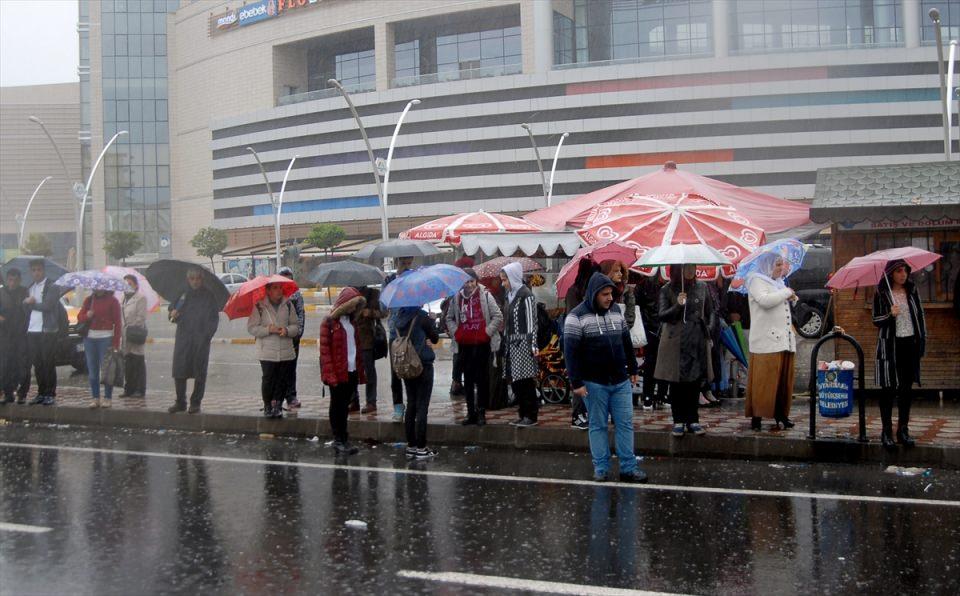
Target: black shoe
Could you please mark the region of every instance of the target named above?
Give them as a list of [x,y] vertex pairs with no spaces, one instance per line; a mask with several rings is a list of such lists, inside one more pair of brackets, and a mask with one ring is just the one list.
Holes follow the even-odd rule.
[[795,427],[795,423],[794,423],[788,418],[783,418],[778,420],[778,424],[783,425],[781,426],[785,429],[790,429]]
[[25,405],[26,403],[26,397],[24,396],[18,396],[16,402],[19,405]]
[[463,396],[464,392],[463,385],[458,381],[453,381],[449,392],[451,396]]
[[888,450],[895,450],[896,446],[893,437],[892,429],[888,427],[884,427],[881,433],[881,443],[883,447]]
[[190,414],[196,414],[200,413],[201,409],[201,408],[200,404],[191,404],[187,409],[187,413]]
[[485,426],[486,424],[485,412],[479,412],[478,415],[476,424],[478,425],[476,426]]
[[638,469],[633,473],[621,473],[619,476],[619,481],[623,483],[637,483],[639,484],[646,483],[648,479],[646,473]]
[[461,421],[461,425],[464,426],[477,425],[478,421],[477,417],[473,416],[468,416],[468,417]]
[[272,400],[270,407],[270,418],[283,418],[281,402],[277,400]]
[[4,397],[3,402],[5,404],[12,404],[15,402],[15,398],[13,395],[9,395]]
[[43,396],[38,394],[36,397],[29,402],[29,405],[42,405],[46,399],[46,396]]
[[172,414],[185,411],[187,407],[185,403],[175,402],[175,404],[168,408],[167,412]]
[[751,429],[755,431],[761,431],[761,422],[762,418],[760,417],[752,417],[751,422]]
[[898,426],[896,434],[896,441],[906,447],[915,447],[915,440],[909,436],[908,429],[906,425]]
[[600,483],[605,482],[608,480],[607,475],[608,474],[604,473],[595,472],[593,476],[593,481]]
[[514,425],[520,427],[526,427],[537,426],[538,422],[528,418],[523,418]]
[[336,453],[342,455],[353,455],[359,453],[359,448],[353,445],[348,442],[342,442],[336,441],[333,443],[333,447]]

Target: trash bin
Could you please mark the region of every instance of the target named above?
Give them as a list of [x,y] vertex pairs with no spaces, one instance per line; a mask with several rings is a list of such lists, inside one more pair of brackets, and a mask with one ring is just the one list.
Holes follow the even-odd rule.
[[854,369],[844,369],[842,370],[818,370],[817,375],[817,388],[819,412],[821,416],[836,418],[850,417],[853,410],[853,391]]

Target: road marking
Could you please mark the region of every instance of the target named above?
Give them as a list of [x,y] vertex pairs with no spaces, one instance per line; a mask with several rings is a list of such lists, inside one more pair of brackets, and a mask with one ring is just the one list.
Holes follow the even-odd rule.
[[661,596],[669,593],[576,584],[515,578],[454,572],[423,572],[407,570],[399,570],[396,575],[404,578],[487,588],[507,589],[542,593],[576,595],[601,596]]
[[49,532],[53,528],[38,526],[2,522],[1,522],[0,523],[0,531],[8,531],[15,532],[39,534]]
[[812,499],[830,501],[871,502],[890,504],[902,504],[960,508],[960,501],[843,494],[801,492],[658,484],[638,484],[614,482],[599,484],[591,480],[520,476],[413,469],[389,468],[308,462],[295,462],[202,455],[197,455],[131,450],[67,446],[4,442],[0,442],[0,448],[34,449],[80,453],[110,453],[122,455],[171,459],[182,459],[220,463],[293,467],[324,470],[345,470],[384,474],[499,481],[521,483],[582,486],[594,488],[607,487],[627,488],[644,491],[679,492],[784,498]]

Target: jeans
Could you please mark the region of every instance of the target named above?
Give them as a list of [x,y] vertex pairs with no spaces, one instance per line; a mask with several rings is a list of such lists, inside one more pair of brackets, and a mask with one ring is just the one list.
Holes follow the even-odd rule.
[[278,405],[282,404],[284,398],[289,395],[289,387],[296,364],[296,360],[278,361],[268,361],[260,360],[262,373],[261,388],[261,394],[264,405],[265,411],[270,407],[272,401],[277,401]]
[[55,362],[56,356],[57,333],[33,332],[27,334],[27,345],[29,357],[28,371],[29,375],[29,367],[33,368],[37,384],[39,396],[50,397],[56,397],[57,379]]
[[587,390],[586,404],[589,412],[589,427],[588,436],[594,469],[597,474],[607,474],[610,466],[610,451],[608,438],[607,421],[612,416],[615,429],[615,446],[619,462],[619,474],[632,474],[637,470],[637,464],[634,449],[633,413],[632,400],[632,386],[629,380],[616,385],[605,385],[589,382],[584,383]]
[[146,382],[146,377],[145,356],[140,354],[127,354],[124,356],[125,376],[125,385],[124,389],[126,395],[141,395],[145,394]]
[[468,345],[460,344],[458,355],[463,375],[463,385],[468,414],[468,418],[474,418],[485,413],[489,405],[489,375],[490,347],[489,343]]
[[423,364],[423,371],[419,377],[404,380],[407,393],[408,402],[405,414],[405,429],[408,447],[421,448],[426,448],[427,419],[429,403],[432,394],[434,378],[434,371],[433,362]]
[[347,420],[348,418],[349,406],[358,383],[358,375],[356,371],[348,373],[348,382],[330,386],[331,399],[329,409],[329,419],[334,440],[345,443],[348,439]]
[[[112,347],[113,337],[97,338],[85,337],[83,343],[88,373],[89,385],[93,399],[98,399],[100,396],[100,370],[102,362],[107,353]],[[113,387],[109,385],[104,385],[104,398],[108,400],[112,399],[112,391]]]

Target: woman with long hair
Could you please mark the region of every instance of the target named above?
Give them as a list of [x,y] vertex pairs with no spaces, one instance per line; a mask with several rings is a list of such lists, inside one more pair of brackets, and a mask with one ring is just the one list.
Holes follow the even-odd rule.
[[884,275],[877,287],[873,302],[873,323],[880,329],[876,353],[876,383],[884,389],[880,399],[882,425],[881,442],[886,449],[895,448],[892,420],[893,403],[896,398],[898,409],[898,423],[895,441],[909,447],[916,443],[909,435],[908,426],[913,395],[912,384],[920,382],[920,362],[925,353],[926,333],[924,311],[915,285],[909,278],[912,269],[901,259],[887,263]]
[[87,325],[88,331],[83,340],[83,344],[86,360],[91,397],[90,408],[110,408],[112,404],[112,385],[104,384],[103,400],[100,396],[100,372],[102,363],[108,352],[119,349],[122,330],[121,306],[110,290],[96,290],[84,300],[78,315],[78,322]]

